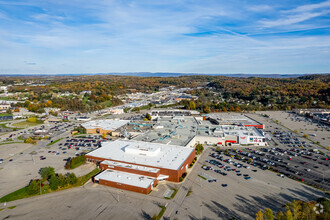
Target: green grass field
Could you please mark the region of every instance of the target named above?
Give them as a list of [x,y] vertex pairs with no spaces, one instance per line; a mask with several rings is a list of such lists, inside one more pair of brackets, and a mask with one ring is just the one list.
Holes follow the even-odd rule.
[[0,127],[8,129],[12,129],[11,128],[6,126],[6,123],[2,123],[1,125],[0,123]]
[[45,122],[41,121],[38,121],[34,123],[35,122],[31,122],[23,121],[22,122],[18,122],[11,125],[14,126],[21,128],[26,128],[42,124]]
[[12,116],[12,114],[6,113],[0,113],[0,116]]
[[7,195],[1,198],[0,197],[0,202],[2,202],[2,203],[16,200],[26,198],[32,196],[27,193],[26,187],[25,187],[23,188],[22,188]]
[[105,105],[106,107],[110,107],[112,104],[112,100],[108,100],[104,102],[99,103]]

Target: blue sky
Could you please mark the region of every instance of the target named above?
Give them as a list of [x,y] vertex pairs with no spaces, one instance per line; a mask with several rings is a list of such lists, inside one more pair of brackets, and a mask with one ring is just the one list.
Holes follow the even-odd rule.
[[255,73],[262,74],[277,73],[281,74],[294,73],[330,73],[330,0],[315,1],[299,0],[199,0],[168,0],[164,1],[148,0],[127,1],[123,0],[69,0],[0,0],[0,74],[85,73],[129,72],[170,72],[193,73]]

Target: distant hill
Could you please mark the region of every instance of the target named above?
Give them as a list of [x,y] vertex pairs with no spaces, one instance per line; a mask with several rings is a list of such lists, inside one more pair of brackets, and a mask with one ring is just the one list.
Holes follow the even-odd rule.
[[234,77],[238,77],[247,78],[252,77],[271,78],[294,78],[303,76],[308,74],[242,74],[244,73],[238,74],[214,74],[194,73],[175,73],[159,72],[155,73],[145,72],[135,72],[131,73],[108,73],[106,74],[113,75],[120,75],[131,76],[150,77],[177,77],[181,76],[200,75],[220,76]]
[[74,74],[29,74],[4,74],[1,76],[6,77],[41,77],[46,76],[44,77],[55,76],[68,76],[91,75],[112,75],[127,76],[150,77],[171,77],[190,76],[194,75],[217,76],[223,76],[230,77],[247,78],[253,77],[266,78],[298,78],[298,77],[302,79],[317,79],[321,77],[321,78],[326,76],[330,74],[328,73],[318,74],[319,73],[313,74],[246,74],[242,73],[232,74],[218,74],[196,73],[182,73],[160,72],[154,72],[156,73],[148,72],[127,72],[125,73],[84,73],[78,74],[80,73]]

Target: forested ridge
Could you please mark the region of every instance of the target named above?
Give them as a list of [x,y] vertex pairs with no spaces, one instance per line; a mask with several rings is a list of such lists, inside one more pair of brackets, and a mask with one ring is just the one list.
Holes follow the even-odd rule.
[[[44,107],[56,107],[68,110],[78,110],[85,111],[101,109],[105,107],[118,105],[122,103],[116,96],[127,93],[138,92],[150,93],[159,91],[160,88],[174,86],[177,88],[194,88],[190,93],[199,97],[195,104],[195,108],[202,111],[223,111],[262,110],[267,109],[274,110],[298,108],[329,108],[330,80],[330,74],[321,74],[317,75],[309,75],[296,78],[267,78],[251,77],[247,78],[220,76],[197,75],[193,76],[165,77],[148,77],[126,76],[102,75],[44,77],[0,77],[0,81],[4,86],[10,84],[14,86],[9,87],[9,92],[20,92],[25,94],[27,101],[24,105],[34,111],[40,111]],[[178,103],[186,108],[190,108],[188,100]],[[69,97],[58,97],[58,93],[70,93]],[[75,96],[84,91],[90,91],[82,97]],[[203,88],[195,89],[202,86]]]

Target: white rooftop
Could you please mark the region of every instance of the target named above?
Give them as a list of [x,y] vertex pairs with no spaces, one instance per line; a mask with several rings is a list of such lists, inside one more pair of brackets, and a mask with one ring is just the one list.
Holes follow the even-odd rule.
[[87,129],[92,129],[101,128],[104,130],[113,130],[111,131],[118,129],[118,128],[123,126],[130,122],[129,120],[117,120],[109,119],[106,119],[102,120],[95,120],[84,123],[81,125]]
[[230,124],[234,123],[235,124],[254,125],[259,125],[260,123],[246,116],[239,113],[213,113],[209,114],[209,117],[214,119],[218,121],[221,124],[226,124],[226,123]]
[[109,166],[114,166],[128,168],[128,169],[144,171],[148,172],[157,173],[159,170],[160,169],[148,167],[135,165],[125,163],[110,161],[106,160],[101,163],[101,164],[105,164]]
[[138,187],[143,188],[147,188],[153,183],[154,179],[146,176],[135,174],[124,172],[112,170],[106,170],[99,174],[100,175],[95,176],[95,180],[99,181],[101,179],[109,181]]
[[98,157],[111,160],[121,161],[127,163],[132,163],[142,165],[175,170],[178,170],[181,166],[194,150],[193,148],[188,148],[180,146],[146,142],[131,140],[132,141],[124,140],[118,140],[111,142],[103,142],[102,147],[95,150],[86,155]]

